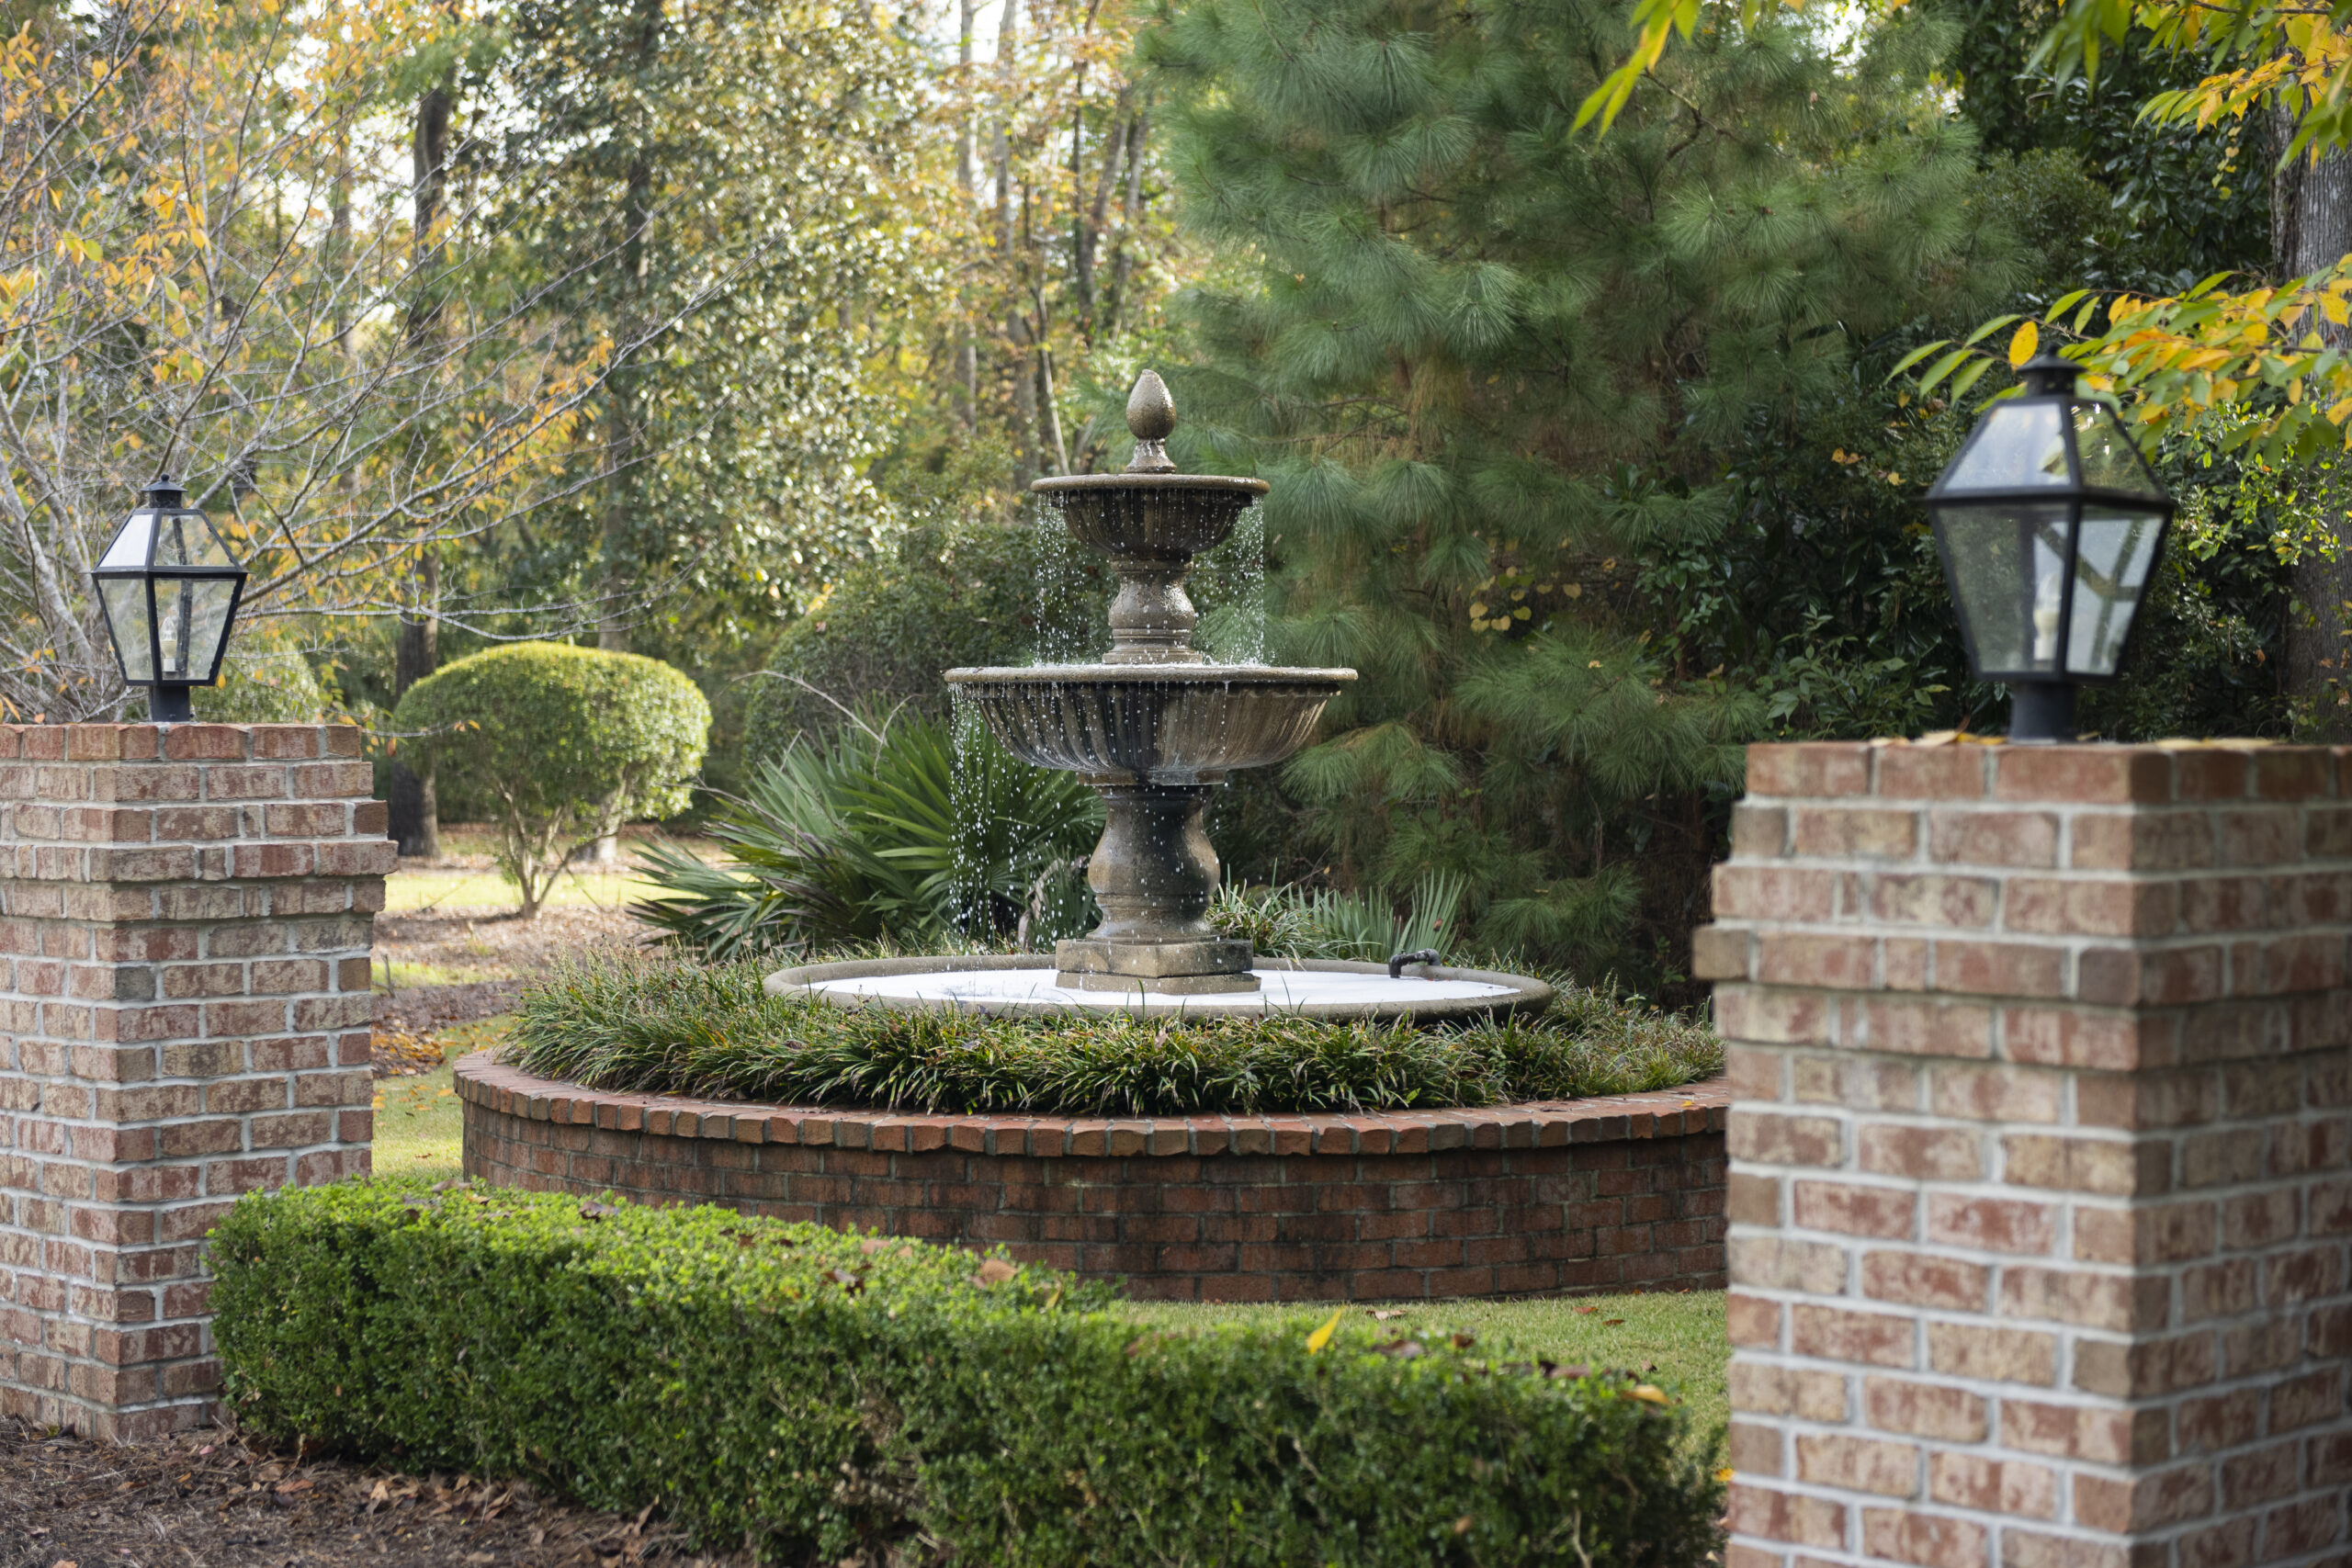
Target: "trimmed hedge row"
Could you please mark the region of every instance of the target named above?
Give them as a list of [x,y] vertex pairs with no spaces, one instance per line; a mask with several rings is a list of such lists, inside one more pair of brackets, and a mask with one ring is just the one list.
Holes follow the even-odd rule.
[[1579,1568],[1693,1568],[1717,1546],[1718,1487],[1685,1438],[1681,1413],[1630,1374],[1490,1363],[1448,1338],[1385,1336],[1355,1315],[1311,1348],[1304,1329],[1140,1333],[1104,1288],[945,1248],[748,1218],[720,1209],[660,1210],[477,1188],[371,1181],[248,1197],[213,1232],[216,1329],[229,1398],[244,1425],[408,1465],[526,1476],[606,1509],[660,1508],[704,1546],[748,1545],[775,1562],[942,1562],[1065,1568],[1084,1564],[1363,1565],[1577,1563]]

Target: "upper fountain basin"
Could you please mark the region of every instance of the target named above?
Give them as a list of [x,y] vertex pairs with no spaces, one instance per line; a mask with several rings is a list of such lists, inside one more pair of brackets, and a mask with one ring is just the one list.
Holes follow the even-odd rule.
[[1271,765],[1305,746],[1324,706],[1356,673],[1351,670],[1202,665],[1154,666],[1090,664],[950,670],[944,679],[977,703],[998,739],[1015,755],[1035,765],[1092,775],[1105,783],[1125,778],[1161,784],[1211,783],[1231,769]]
[[1269,491],[1266,480],[1213,475],[1107,473],[1055,477],[1034,481],[1031,489],[1059,505],[1070,535],[1083,544],[1117,558],[1181,562],[1224,541],[1243,512]]

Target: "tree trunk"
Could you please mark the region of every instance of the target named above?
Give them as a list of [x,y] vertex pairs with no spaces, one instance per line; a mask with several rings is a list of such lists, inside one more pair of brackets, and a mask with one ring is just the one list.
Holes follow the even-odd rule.
[[1035,368],[1029,351],[1032,335],[1018,303],[1023,265],[1015,254],[1016,240],[1026,241],[1025,206],[1020,232],[1016,234],[1009,121],[1016,95],[1020,0],[1005,0],[1001,8],[996,63],[1000,81],[993,148],[996,209],[996,261],[1008,299],[1004,329],[1011,357],[1010,377],[1013,405],[1013,488],[1016,506],[1026,503],[1028,485],[1036,475],[1035,459],[1036,407]]
[[1098,335],[1107,338],[1114,334],[1121,317],[1133,265],[1132,245],[1142,204],[1142,175],[1147,123],[1145,115],[1139,110],[1128,123],[1125,140],[1126,186],[1122,203],[1122,226],[1114,254],[1111,283],[1102,310]]
[[[2313,703],[2321,738],[2335,740],[2352,739],[2352,543],[2340,514],[2332,516],[2335,559],[2307,553],[2291,570],[2292,599],[2286,629],[2286,677],[2290,694]],[[2316,163],[2301,154],[2273,175],[2274,259],[2280,280],[2330,269],[2352,251],[2352,152],[2325,152]],[[2273,109],[2270,123],[2275,147],[2283,148],[2292,137],[2295,118],[2291,111]],[[2317,328],[2331,343],[2346,337],[2346,330],[2322,321]]]
[[1046,433],[1057,474],[1070,473],[1071,468],[1062,426],[1059,419],[1050,349],[1040,345],[1037,355],[1038,394]]
[[[980,0],[959,0],[958,85],[966,99],[958,117],[956,181],[968,214],[976,187],[975,128],[971,106],[974,26]],[[958,335],[955,352],[951,401],[957,421],[967,434],[978,428],[978,343],[970,322],[969,288],[958,288],[963,310],[959,312],[956,329]]]
[[1073,248],[1073,275],[1079,329],[1091,347],[1098,337],[1095,275],[1102,231],[1107,220],[1110,195],[1115,185],[1125,143],[1132,87],[1121,89],[1104,139],[1091,201],[1087,201],[1079,175],[1075,140],[1073,148],[1074,205],[1076,231]]
[[[415,292],[411,300],[405,337],[413,355],[426,353],[439,317],[434,273],[446,253],[438,231],[447,183],[452,95],[446,81],[428,89],[418,101],[413,140],[413,233]],[[400,618],[395,656],[395,699],[437,669],[438,557],[420,543],[411,571],[408,611]],[[440,853],[435,784],[430,766],[418,772],[396,752],[391,761],[387,827],[400,854],[436,859]]]
[[[638,465],[642,457],[641,404],[635,385],[634,365],[616,367],[608,382],[606,416],[609,475],[601,541],[604,575],[599,610],[598,648],[627,652],[629,641],[631,539],[639,502]],[[630,355],[646,319],[643,304],[649,259],[646,240],[651,214],[653,173],[650,165],[650,128],[640,127],[628,173],[622,214],[620,300],[616,352]],[[658,56],[662,19],[662,0],[638,0],[638,66],[640,76],[650,75]]]
[[[432,767],[413,771],[397,752],[392,762],[388,808],[390,835],[396,840],[398,853],[436,860],[441,853],[437,827],[437,793]],[[401,695],[437,670],[437,623],[429,610],[437,594],[438,557],[425,552],[416,577],[425,613],[402,617],[398,627],[395,676],[396,695]]]

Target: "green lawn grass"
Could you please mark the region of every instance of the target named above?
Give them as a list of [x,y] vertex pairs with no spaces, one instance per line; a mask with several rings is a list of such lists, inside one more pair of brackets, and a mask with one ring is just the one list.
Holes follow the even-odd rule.
[[[435,867],[398,869],[386,878],[387,913],[520,907],[518,892],[496,870]],[[617,908],[658,890],[632,869],[623,869],[568,868],[559,875],[546,900],[548,906]]]
[[503,1015],[444,1030],[437,1037],[445,1043],[444,1065],[427,1074],[379,1079],[376,1083],[373,1168],[378,1175],[428,1175],[437,1181],[459,1175],[462,1131],[459,1104],[454,1094],[452,1063],[465,1054],[494,1045],[503,1040],[511,1020]]
[[[1498,1359],[1543,1359],[1640,1371],[1689,1403],[1695,1439],[1707,1442],[1727,1418],[1724,1295],[1718,1291],[1489,1302],[1419,1302],[1372,1307],[1351,1303],[1348,1312],[1396,1311],[1383,1325],[1399,1329],[1430,1327],[1472,1334]],[[459,1174],[461,1123],[448,1062],[502,1041],[512,1020],[503,1016],[445,1031],[446,1064],[428,1075],[378,1080],[374,1168],[379,1174],[420,1174],[443,1180]],[[1293,1328],[1303,1337],[1329,1317],[1332,1308],[1136,1302],[1129,1309],[1138,1322],[1164,1327],[1201,1326],[1221,1322],[1252,1323]]]

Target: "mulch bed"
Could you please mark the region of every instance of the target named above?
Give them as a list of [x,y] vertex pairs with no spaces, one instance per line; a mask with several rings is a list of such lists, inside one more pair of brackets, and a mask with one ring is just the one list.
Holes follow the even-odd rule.
[[528,1484],[445,1475],[416,1476],[332,1460],[302,1458],[216,1428],[142,1444],[111,1446],[10,1422],[0,1420],[0,1568],[632,1568],[646,1562],[707,1568],[749,1561],[694,1554],[649,1515],[632,1517],[578,1507],[537,1495]]
[[389,995],[379,993],[375,998],[375,1024],[379,1034],[388,1032],[423,1034],[456,1024],[469,1022],[512,1010],[529,980],[517,978],[456,985],[408,987]]

